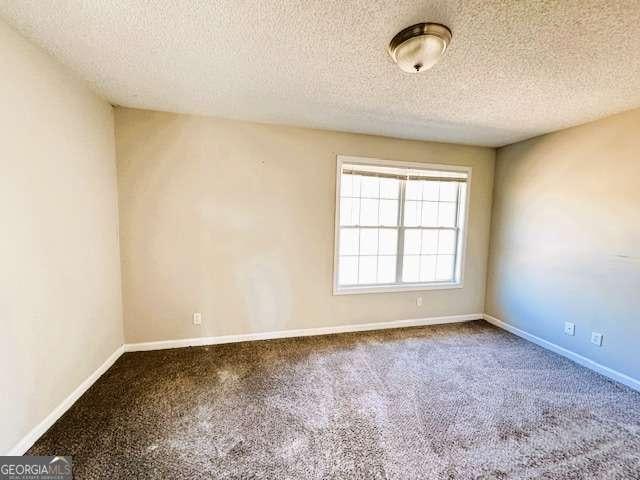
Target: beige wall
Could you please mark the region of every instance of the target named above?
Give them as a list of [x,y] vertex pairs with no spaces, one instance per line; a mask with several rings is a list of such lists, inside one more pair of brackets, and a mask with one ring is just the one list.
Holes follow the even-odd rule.
[[[493,149],[410,141],[306,129],[271,126],[198,117],[118,108],[116,112],[116,135],[118,163],[125,336],[127,342],[136,342],[364,323],[483,312],[494,155]],[[423,306],[416,307],[417,292],[332,296],[336,154],[356,155],[410,161],[446,163],[473,166],[468,245],[464,288],[423,292]],[[202,326],[194,326],[190,317],[195,310],[204,313]]]
[[121,345],[123,340],[119,257],[117,234],[117,192],[112,107],[89,91],[85,85],[73,78],[47,55],[25,41],[0,21],[0,42],[2,53],[2,73],[0,77],[0,130],[1,134],[0,175],[0,216],[3,225],[0,240],[0,327],[2,342],[0,354],[0,454],[4,454],[42,420]]
[[[640,334],[640,110],[635,110],[585,125],[547,135],[500,149],[497,158],[489,271],[488,275],[486,312],[506,322],[635,378],[640,380],[640,360],[638,354]],[[604,345],[600,347],[590,344],[591,331],[604,333]],[[564,321],[575,322],[575,337],[563,335]]]

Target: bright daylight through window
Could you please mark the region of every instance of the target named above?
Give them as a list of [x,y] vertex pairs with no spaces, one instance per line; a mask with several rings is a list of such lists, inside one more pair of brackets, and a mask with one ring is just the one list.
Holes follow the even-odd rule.
[[335,271],[334,289],[335,293],[349,293],[454,287],[461,285],[463,253],[465,238],[467,193],[471,170],[467,167],[448,166],[375,160],[352,157],[338,157]]

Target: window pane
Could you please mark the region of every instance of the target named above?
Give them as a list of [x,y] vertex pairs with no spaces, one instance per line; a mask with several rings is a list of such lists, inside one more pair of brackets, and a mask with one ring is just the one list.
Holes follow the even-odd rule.
[[378,226],[378,218],[379,200],[367,199],[363,199],[359,201],[361,206],[360,213],[360,217],[359,224],[367,226]]
[[429,227],[437,226],[438,203],[434,202],[422,202],[421,223],[419,223],[423,226],[431,226]]
[[398,200],[380,200],[380,225],[389,226],[396,226],[398,222]]
[[379,185],[380,183],[379,178],[375,177],[367,176],[363,176],[361,182],[361,197],[365,198],[379,198]]
[[463,212],[466,208],[466,201],[467,189],[467,185],[466,183],[463,183],[459,184],[459,203]]
[[448,281],[453,280],[453,275],[454,255],[437,255],[437,261],[436,280],[443,281]]
[[359,246],[360,255],[378,255],[378,229],[360,229],[360,248]]
[[420,202],[414,201],[405,201],[404,216],[404,226],[418,226],[420,223]]
[[454,227],[456,218],[456,204],[452,203],[438,203],[438,222],[439,226]]
[[339,242],[340,242],[339,249],[339,255],[358,255],[358,241],[359,241],[357,228],[341,228]]
[[459,183],[457,182],[440,182],[440,190],[439,201],[449,201],[456,202],[457,200],[458,187]]
[[438,250],[438,254],[454,254],[456,248],[455,243],[455,239],[456,235],[454,230],[439,230]]
[[377,269],[377,257],[373,256],[368,256],[364,257],[359,257],[359,261],[358,284],[372,284],[376,283]]
[[404,253],[408,255],[415,255],[420,254],[420,247],[421,231],[416,229],[409,230],[405,230],[404,235]]
[[422,230],[422,235],[421,254],[438,254],[438,230]]
[[419,265],[420,257],[416,255],[414,256],[408,255],[403,256],[403,265],[402,276],[403,282],[419,282]]
[[440,182],[434,181],[425,181],[423,191],[423,200],[438,201],[439,197],[439,186]]
[[399,187],[400,183],[398,179],[384,178],[380,178],[380,197],[390,199],[399,199]]
[[357,284],[358,275],[357,274],[357,265],[358,257],[353,256],[349,257],[345,257],[341,256],[339,259],[339,281],[338,279],[340,285],[352,285]]
[[397,230],[389,229],[379,229],[379,245],[378,250],[380,255],[395,255],[397,252]]
[[352,196],[355,197],[360,197],[360,188],[362,177],[363,176],[357,175],[351,175],[352,179]]
[[396,255],[393,256],[382,256],[378,257],[378,276],[377,283],[396,283]]
[[422,255],[420,258],[420,282],[430,282],[435,280],[436,274],[436,255]]
[[422,200],[422,182],[417,180],[407,180],[405,186],[405,198],[408,200]]
[[341,198],[340,201],[340,225],[355,225],[358,223],[359,211],[359,199]]
[[340,195],[344,197],[348,197],[353,196],[353,184],[352,179],[353,175],[347,174],[341,174],[341,180]]

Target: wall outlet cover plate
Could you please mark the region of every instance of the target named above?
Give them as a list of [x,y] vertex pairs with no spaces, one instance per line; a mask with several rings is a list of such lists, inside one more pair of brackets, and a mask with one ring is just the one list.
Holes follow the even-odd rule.
[[573,336],[575,333],[575,324],[571,322],[565,322],[564,329],[564,333],[567,335]]

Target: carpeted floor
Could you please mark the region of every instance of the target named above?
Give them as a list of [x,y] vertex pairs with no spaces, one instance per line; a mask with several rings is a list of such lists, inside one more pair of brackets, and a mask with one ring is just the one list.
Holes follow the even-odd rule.
[[461,324],[125,354],[32,448],[28,454],[73,455],[76,479],[199,479],[545,479],[640,479],[640,394],[484,322],[480,321]]

